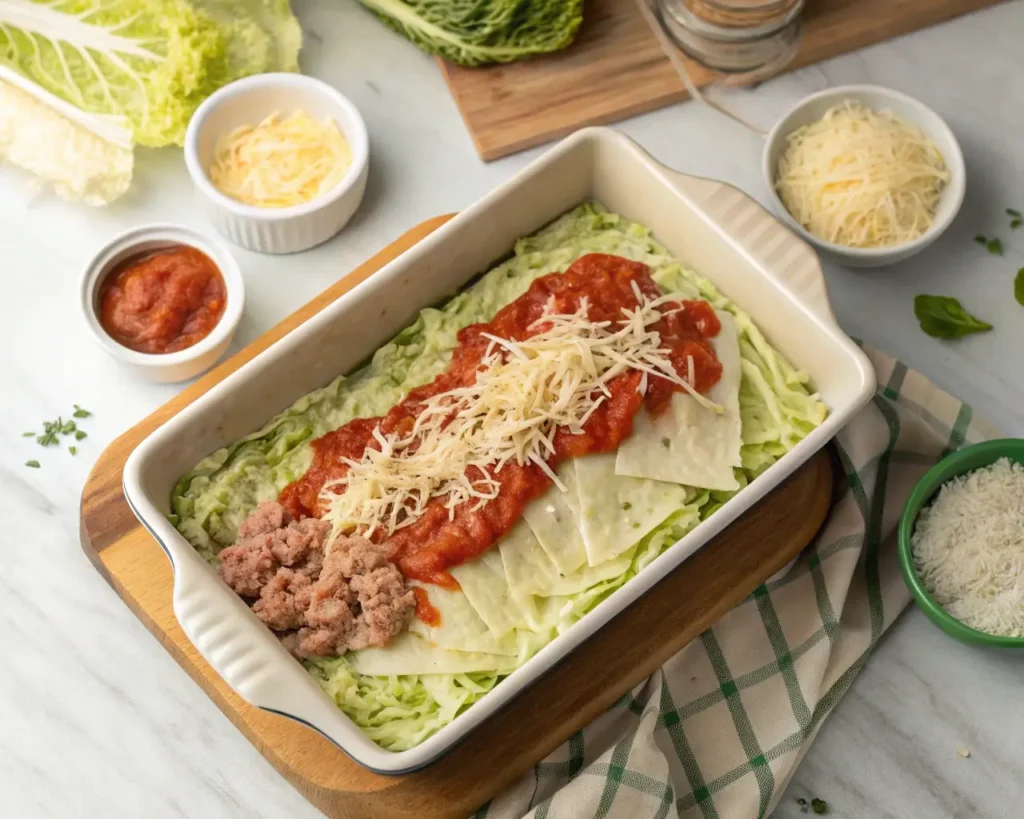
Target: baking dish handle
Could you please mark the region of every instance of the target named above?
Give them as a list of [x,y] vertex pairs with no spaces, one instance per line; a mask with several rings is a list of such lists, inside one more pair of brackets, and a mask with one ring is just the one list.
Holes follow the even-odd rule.
[[273,633],[256,618],[243,600],[225,589],[219,578],[212,576],[212,568],[196,553],[185,553],[182,549],[171,559],[174,567],[173,608],[179,624],[189,640],[215,672],[239,695],[252,705],[319,727],[329,724],[341,714],[322,693],[311,676],[289,656]]
[[772,277],[781,282],[812,311],[832,324],[838,324],[828,299],[826,284],[820,261],[811,246],[787,228],[750,196],[732,185],[679,172],[658,163],[675,188],[696,203],[707,216],[731,236]]

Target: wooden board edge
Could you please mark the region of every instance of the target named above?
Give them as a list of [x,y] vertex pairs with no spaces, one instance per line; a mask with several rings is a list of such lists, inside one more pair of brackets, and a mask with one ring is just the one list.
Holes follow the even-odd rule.
[[481,142],[476,130],[470,127],[469,115],[463,104],[463,96],[457,92],[457,87],[449,70],[452,64],[440,56],[435,56],[435,63],[439,68],[443,79],[450,95],[455,104],[456,108],[479,158],[486,162],[493,160],[488,155],[489,151],[485,145]]

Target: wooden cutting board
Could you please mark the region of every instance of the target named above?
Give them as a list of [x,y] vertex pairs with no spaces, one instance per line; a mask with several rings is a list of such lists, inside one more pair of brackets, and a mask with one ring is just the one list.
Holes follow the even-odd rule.
[[401,776],[380,776],[360,767],[319,734],[299,724],[248,705],[207,665],[180,629],[172,610],[172,570],[164,553],[133,516],[122,493],[122,472],[125,460],[142,438],[263,350],[451,218],[444,215],[420,224],[113,442],[98,459],[82,492],[81,542],[91,561],[162,645],[252,743],[302,794],[329,816],[340,819],[466,817],[606,709],[792,559],[812,540],[830,509],[834,472],[829,451],[820,452],[792,477],[526,691],[480,727],[449,754],[421,771]]
[[[439,60],[445,77],[481,158],[488,161],[555,139],[584,126],[611,123],[686,99],[688,94],[638,8],[635,0],[585,0],[583,24],[575,44],[560,53],[508,65],[465,69]],[[807,0],[803,40],[799,52],[787,69],[795,69],[910,32],[994,4],[1001,0]],[[702,88],[719,76],[688,59],[688,72],[694,83]]]

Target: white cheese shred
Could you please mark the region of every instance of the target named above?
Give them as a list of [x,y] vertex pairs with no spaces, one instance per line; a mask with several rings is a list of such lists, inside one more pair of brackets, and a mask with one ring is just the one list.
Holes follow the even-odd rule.
[[367,449],[360,460],[345,459],[347,475],[324,486],[320,498],[336,531],[359,530],[368,537],[381,529],[389,535],[419,519],[430,499],[443,497],[451,519],[459,505],[473,501],[476,509],[497,497],[501,486],[494,476],[507,463],[536,464],[562,491],[566,490],[547,462],[554,451],[554,435],[560,427],[578,435],[593,412],[607,400],[609,381],[630,369],[641,372],[641,393],[652,378],[667,380],[686,392],[708,411],[722,412],[722,408],[695,390],[692,358],[684,375],[677,373],[653,326],[663,317],[657,306],[683,297],[678,294],[649,301],[636,289],[639,305],[617,322],[589,320],[585,298],[574,314],[545,314],[530,328],[539,332],[519,342],[485,334],[489,343],[472,384],[428,398],[408,432],[384,434],[377,428],[374,433],[379,449]]
[[351,148],[332,119],[319,122],[301,109],[282,119],[276,112],[255,126],[243,126],[234,130],[218,141],[213,164],[209,170],[211,182],[221,192],[246,205],[265,208],[289,207],[309,202],[335,187],[344,177],[352,162]]
[[886,111],[877,113],[858,103],[847,101],[828,110],[821,119],[795,130],[787,139],[788,144],[778,162],[776,188],[785,207],[796,220],[815,236],[841,246],[873,248],[902,244],[921,236],[932,224],[941,194],[950,177],[942,155],[936,146],[921,130]]
[[912,539],[914,565],[927,590],[949,614],[971,628],[994,635],[1024,637],[1024,467],[1003,457],[991,465],[958,477],[944,484],[934,502],[920,514]]

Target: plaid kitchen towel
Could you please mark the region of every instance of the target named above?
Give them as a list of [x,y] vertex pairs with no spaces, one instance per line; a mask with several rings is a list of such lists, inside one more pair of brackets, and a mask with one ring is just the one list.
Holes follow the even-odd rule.
[[904,502],[915,483],[941,456],[965,444],[999,436],[996,429],[973,415],[970,407],[941,391],[921,375],[877,351],[866,349],[876,370],[879,386],[873,400],[836,438],[847,486],[818,538],[787,574],[764,585],[598,719],[537,765],[515,785],[476,813],[477,819],[590,817],[752,819],[770,814],[824,720],[850,686],[876,642],[911,598],[901,578],[896,552],[896,527]]

